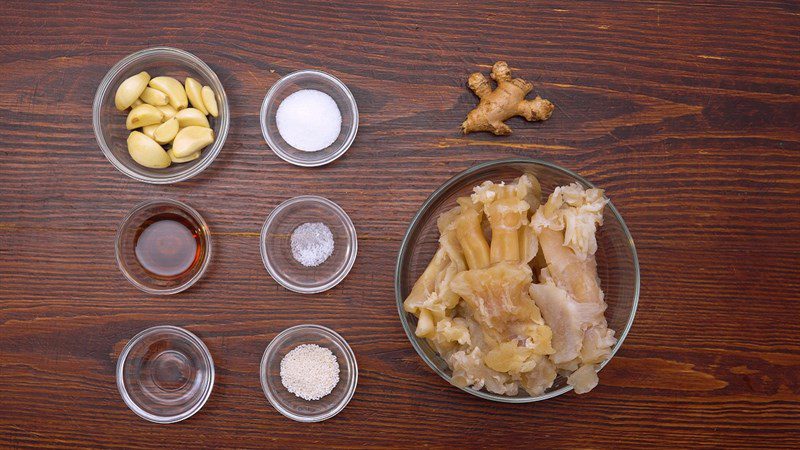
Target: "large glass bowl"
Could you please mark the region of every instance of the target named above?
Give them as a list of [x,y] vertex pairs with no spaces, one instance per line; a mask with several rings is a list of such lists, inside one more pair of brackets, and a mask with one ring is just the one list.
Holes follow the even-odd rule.
[[[228,101],[222,84],[212,69],[196,56],[182,50],[166,47],[157,47],[139,51],[124,58],[111,68],[98,87],[93,104],[93,126],[97,142],[106,158],[122,173],[132,178],[143,182],[157,184],[167,184],[186,180],[200,173],[212,163],[224,145],[228,133],[230,116]],[[190,162],[172,164],[169,168],[155,169],[142,166],[133,161],[127,149],[127,138],[130,132],[125,125],[128,110],[121,112],[115,108],[114,98],[118,87],[126,78],[146,70],[152,77],[161,76],[171,76],[183,82],[187,76],[194,78],[204,86],[210,86],[215,93],[219,111],[219,117],[208,116],[210,125],[214,132],[215,141],[203,150],[200,158]]]
[[[439,215],[455,206],[457,197],[469,195],[474,187],[485,180],[510,182],[525,172],[533,173],[541,183],[543,200],[551,193],[555,187],[576,182],[589,189],[595,186],[577,174],[553,164],[533,159],[508,159],[479,164],[460,173],[446,182],[427,199],[412,220],[401,244],[395,272],[395,289],[397,305],[403,327],[414,348],[425,362],[439,375],[452,384],[451,378],[452,372],[445,361],[431,347],[426,340],[414,335],[418,318],[403,310],[403,302],[430,261],[438,246],[439,234],[436,223]],[[622,218],[610,201],[604,211],[604,225],[599,228],[597,253],[598,273],[608,306],[605,314],[609,327],[615,330],[618,341],[610,352],[612,357],[620,348],[633,322],[638,300],[640,283],[638,260],[633,240]],[[500,395],[468,387],[460,389],[479,397],[499,402],[520,403],[539,401],[558,396],[572,389],[560,375],[551,388],[538,396],[530,396],[522,390],[518,396]],[[601,370],[611,358],[600,365]],[[606,193],[613,197],[614,191]]]

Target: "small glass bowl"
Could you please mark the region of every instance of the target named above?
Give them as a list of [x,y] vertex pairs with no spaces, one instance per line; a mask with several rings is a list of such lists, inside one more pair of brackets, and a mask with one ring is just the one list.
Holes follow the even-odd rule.
[[[357,236],[355,227],[346,212],[335,203],[320,196],[307,195],[292,198],[282,203],[272,211],[265,221],[261,231],[260,242],[260,250],[264,265],[271,277],[287,289],[299,293],[310,294],[322,292],[334,287],[346,277],[354,264],[357,254]],[[290,240],[293,231],[299,226],[308,222],[322,222],[329,228],[334,238],[334,250],[328,259],[317,267],[305,267],[294,259],[291,249]]]
[[[470,194],[475,186],[486,180],[510,182],[524,173],[533,173],[541,184],[543,201],[551,194],[555,187],[575,182],[586,188],[595,188],[593,184],[573,172],[548,162],[523,158],[516,158],[482,163],[463,171],[441,185],[423,204],[412,220],[401,244],[395,270],[395,290],[397,306],[402,325],[412,345],[420,356],[431,369],[452,385],[452,371],[442,357],[430,346],[426,340],[415,335],[417,318],[403,309],[403,303],[416,281],[428,265],[439,244],[437,221],[439,215],[455,206],[457,198]],[[618,341],[612,348],[610,358],[599,365],[601,370],[620,348],[632,326],[639,298],[640,279],[638,259],[633,240],[625,223],[613,204],[609,201],[603,213],[604,224],[598,229],[596,258],[598,273],[608,306],[605,313],[609,328],[615,330]],[[520,389],[518,396],[507,396],[467,387],[458,387],[464,391],[481,398],[500,402],[521,403],[545,400],[562,394],[572,389],[566,382],[566,378],[560,375],[551,387],[539,396],[532,396]]]
[[[342,411],[352,398],[355,392],[358,378],[358,369],[353,350],[339,334],[328,328],[319,325],[305,324],[289,328],[280,333],[269,343],[262,357],[260,368],[260,380],[265,395],[272,406],[286,417],[301,422],[318,422],[329,419]],[[340,369],[338,384],[329,395],[315,401],[307,401],[289,392],[282,384],[280,373],[280,363],[287,353],[296,347],[305,344],[315,344],[328,349],[335,355]]]
[[186,419],[199,411],[209,398],[213,387],[215,375],[213,360],[208,349],[199,338],[187,330],[173,326],[157,326],[145,330],[136,335],[126,344],[117,361],[116,378],[118,389],[125,403],[134,413],[147,420],[158,423],[173,423]]
[[[260,122],[263,136],[270,147],[277,156],[294,165],[305,167],[313,167],[325,165],[335,160],[345,153],[354,141],[358,127],[358,109],[355,99],[347,86],[337,78],[327,73],[315,70],[303,70],[291,73],[277,81],[269,90],[263,101],[260,114]],[[328,94],[336,103],[340,111],[342,119],[341,131],[337,139],[327,148],[314,152],[308,152],[296,149],[290,145],[281,137],[276,124],[276,112],[282,101],[295,92],[304,89],[314,89]]]
[[[197,282],[203,276],[209,265],[212,254],[212,242],[209,229],[205,221],[198,212],[186,204],[175,200],[164,199],[143,202],[135,207],[123,220],[117,230],[115,249],[116,260],[122,273],[135,287],[149,294],[166,295],[178,293],[187,289]],[[136,256],[136,241],[142,230],[142,226],[153,217],[167,215],[190,226],[194,235],[200,238],[199,252],[190,269],[174,277],[162,277],[156,276],[143,268]]]
[[[190,53],[178,49],[166,47],[157,47],[139,51],[124,58],[111,68],[99,85],[93,104],[93,125],[96,139],[104,155],[120,172],[132,178],[143,182],[155,184],[170,184],[188,179],[198,174],[211,164],[218,155],[224,144],[228,133],[230,113],[227,96],[221,83],[212,69],[197,57]],[[152,77],[161,76],[172,76],[182,81],[188,76],[194,78],[204,86],[210,86],[216,95],[220,117],[207,116],[215,137],[214,143],[204,149],[200,158],[188,163],[172,164],[169,168],[159,169],[147,168],[136,163],[131,157],[127,149],[127,138],[130,132],[125,125],[127,111],[121,112],[116,109],[114,99],[118,87],[126,78],[146,70]]]

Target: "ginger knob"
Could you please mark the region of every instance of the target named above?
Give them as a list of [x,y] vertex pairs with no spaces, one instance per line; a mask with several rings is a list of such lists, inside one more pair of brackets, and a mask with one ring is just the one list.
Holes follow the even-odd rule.
[[511,117],[519,115],[530,121],[543,121],[549,118],[554,108],[552,103],[538,96],[531,101],[524,98],[533,88],[532,84],[520,78],[512,78],[510,69],[505,61],[498,61],[493,66],[491,76],[497,84],[496,88],[492,91],[490,83],[482,73],[472,73],[468,80],[468,86],[480,99],[479,105],[471,111],[461,126],[464,134],[477,131],[489,131],[496,135],[509,135],[513,131],[503,122]]

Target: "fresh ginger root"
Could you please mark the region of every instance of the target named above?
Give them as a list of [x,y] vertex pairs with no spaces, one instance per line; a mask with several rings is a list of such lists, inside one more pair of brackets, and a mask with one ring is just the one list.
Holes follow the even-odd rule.
[[470,112],[461,127],[464,134],[477,131],[489,131],[496,135],[509,135],[513,131],[503,121],[517,115],[523,116],[527,121],[543,121],[549,118],[554,108],[553,103],[538,96],[531,101],[524,98],[533,88],[532,84],[520,78],[512,79],[510,69],[505,61],[497,61],[492,68],[491,78],[496,81],[497,86],[493,91],[489,82],[485,76],[478,72],[471,74],[468,81],[468,86],[480,99],[479,105]]

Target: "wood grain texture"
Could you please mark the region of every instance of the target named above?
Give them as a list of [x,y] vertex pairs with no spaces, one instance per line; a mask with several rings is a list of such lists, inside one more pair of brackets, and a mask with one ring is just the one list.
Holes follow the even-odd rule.
[[[800,8],[793,2],[674,3],[426,2],[412,0],[382,5],[360,0],[285,3],[145,2],[3,2],[0,6],[0,362],[0,447],[156,446],[229,447],[480,446],[507,447],[800,447]],[[474,398],[444,384],[416,355],[400,327],[393,294],[393,264],[406,225],[424,199],[447,178],[475,163],[515,155],[545,159],[577,171],[607,190],[635,237],[642,269],[641,302],[634,327],[617,357],[603,370],[600,386],[586,396],[567,395],[538,404],[500,405]],[[232,124],[222,155],[200,177],[172,186],[145,185],[122,176],[105,160],[94,141],[90,108],[97,84],[112,65],[130,52],[157,45],[175,46],[196,54],[217,72],[231,100]],[[167,323],[186,327],[204,339],[214,356],[218,377],[211,399],[200,413],[179,425],[158,426],[137,418],[121,401],[114,382],[115,359],[126,341],[142,328]],[[354,348],[360,367],[359,389],[350,405],[331,421],[309,425],[296,424],[272,410],[261,392],[256,369],[268,341],[286,327],[306,321],[338,329]],[[258,255],[258,231],[267,213],[286,197],[324,193],[350,213],[359,233],[359,257],[348,279],[330,292],[307,297],[284,290],[268,277]],[[357,98],[362,121],[355,144],[343,158],[322,169],[303,169],[286,164],[269,151],[260,134],[258,110],[267,89],[281,76],[299,68],[321,68],[344,80]],[[165,196],[187,201],[205,216],[215,236],[215,259],[206,277],[188,292],[166,298],[149,297],[128,284],[116,268],[112,251],[115,227],[127,211],[142,200]],[[530,124],[512,119],[513,136],[459,135],[459,123],[477,101],[464,85],[469,72],[487,69],[501,58],[558,107],[549,122]]]

